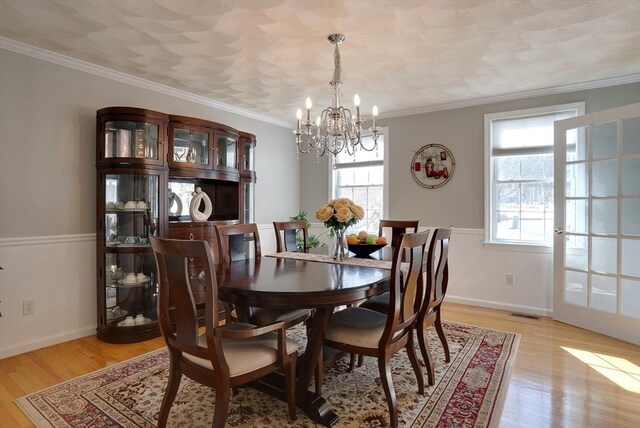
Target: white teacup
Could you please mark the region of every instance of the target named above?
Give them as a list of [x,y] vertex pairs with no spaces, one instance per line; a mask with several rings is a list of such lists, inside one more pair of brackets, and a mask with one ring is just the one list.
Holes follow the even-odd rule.
[[131,326],[135,325],[135,321],[132,316],[127,316],[123,322],[122,321],[122,325],[127,326]]
[[145,319],[143,315],[142,314],[138,314],[135,319],[135,321],[134,319],[135,325],[140,325],[145,323]]
[[139,201],[138,203],[137,201],[137,208],[144,209],[148,208],[147,204],[143,201]]
[[138,273],[136,276],[137,282],[144,282],[148,279],[147,278],[144,274],[145,273]]
[[126,209],[136,208],[137,206],[137,205],[136,201],[128,201],[124,206],[125,210]]
[[137,283],[137,278],[135,273],[127,273],[126,277],[124,279],[124,283],[127,284],[133,284]]

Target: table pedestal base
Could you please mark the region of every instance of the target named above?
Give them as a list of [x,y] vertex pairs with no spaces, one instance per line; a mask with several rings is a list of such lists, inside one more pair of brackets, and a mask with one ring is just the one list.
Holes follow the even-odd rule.
[[[338,422],[339,418],[325,398],[311,391],[297,391],[296,400],[296,407],[304,412],[313,421],[329,428]],[[258,390],[285,402],[286,402],[286,397],[284,389],[284,376],[280,373],[274,373],[265,377],[260,380],[252,383],[251,386]]]

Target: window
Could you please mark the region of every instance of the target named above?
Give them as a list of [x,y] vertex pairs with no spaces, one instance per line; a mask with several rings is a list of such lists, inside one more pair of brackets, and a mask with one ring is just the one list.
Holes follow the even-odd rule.
[[495,243],[511,243],[549,245],[553,244],[554,214],[554,122],[584,114],[584,103],[569,104],[485,115],[485,241]]
[[[385,208],[385,168],[384,164],[387,133],[385,129],[378,137],[378,146],[376,150],[368,151],[359,148],[354,155],[350,155],[344,150],[333,158],[333,166],[330,173],[332,186],[331,187],[332,193],[331,198],[340,198],[345,197],[350,199],[363,208],[366,216],[352,228],[356,230],[363,230],[377,234],[379,221],[384,216]],[[362,136],[365,147],[373,147],[373,141],[371,136]]]

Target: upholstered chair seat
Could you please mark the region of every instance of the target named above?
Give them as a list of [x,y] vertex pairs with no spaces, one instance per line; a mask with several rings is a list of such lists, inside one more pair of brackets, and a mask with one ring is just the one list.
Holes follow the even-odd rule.
[[[241,340],[235,339],[221,339],[222,350],[229,369],[229,373],[233,377],[258,370],[262,368],[276,363],[278,358],[277,351],[277,333],[272,332],[259,336]],[[183,358],[210,370],[214,370],[210,359],[204,359],[188,354],[184,354]],[[225,330],[255,329],[256,326],[244,323],[233,323],[218,328]],[[286,351],[288,355],[298,351],[301,345],[287,338],[286,343]],[[201,334],[198,339],[198,345],[205,348],[207,347],[206,338],[206,334]]]

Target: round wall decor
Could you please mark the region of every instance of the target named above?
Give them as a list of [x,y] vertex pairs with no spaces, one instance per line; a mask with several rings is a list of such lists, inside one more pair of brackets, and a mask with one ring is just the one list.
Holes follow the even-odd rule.
[[452,152],[444,146],[439,144],[429,144],[420,148],[414,156],[411,162],[411,170],[414,180],[423,187],[431,189],[440,187],[447,183],[453,175],[455,167],[455,161]]

